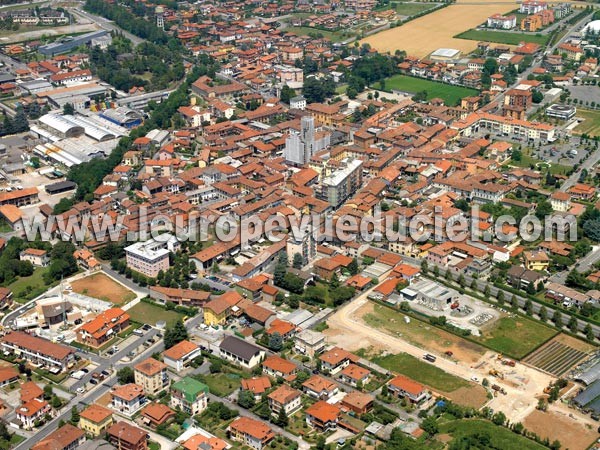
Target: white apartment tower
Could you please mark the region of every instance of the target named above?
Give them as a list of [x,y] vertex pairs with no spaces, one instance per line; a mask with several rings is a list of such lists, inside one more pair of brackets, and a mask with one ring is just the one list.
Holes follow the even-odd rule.
[[301,166],[308,163],[312,155],[325,148],[330,144],[330,135],[326,134],[322,137],[316,140],[315,132],[314,117],[310,116],[304,116],[301,120],[301,130],[299,134],[291,134],[286,140],[286,145],[284,151],[284,155],[286,162]]

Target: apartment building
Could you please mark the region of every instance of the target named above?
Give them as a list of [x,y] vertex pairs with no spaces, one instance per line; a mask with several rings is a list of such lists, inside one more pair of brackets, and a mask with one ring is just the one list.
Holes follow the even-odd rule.
[[320,400],[306,409],[306,421],[308,425],[322,432],[326,432],[337,429],[338,421],[341,412],[340,408],[323,400]]
[[320,355],[319,359],[321,362],[321,370],[329,372],[332,376],[341,371],[352,363],[358,362],[359,358],[355,355],[345,350],[338,347],[333,347],[333,348]]
[[45,415],[51,413],[51,407],[49,403],[44,400],[34,398],[18,407],[15,412],[17,420],[21,422],[23,428],[29,430],[35,427],[35,423],[43,419]]
[[79,327],[76,331],[77,341],[83,344],[96,348],[101,346],[113,338],[119,333],[129,327],[130,323],[130,315],[120,308],[111,308],[97,315],[93,320],[92,320]]
[[51,373],[58,373],[70,367],[74,362],[74,351],[69,347],[62,345],[53,343],[45,339],[37,337],[21,331],[12,331],[0,339],[0,345],[4,351],[18,356],[25,359],[34,365],[48,369]]
[[135,243],[125,248],[127,267],[148,277],[155,278],[160,271],[165,271],[169,269],[169,253],[178,251],[180,243],[174,235],[164,234],[156,238],[143,242]]
[[487,27],[490,28],[503,29],[508,30],[514,28],[516,25],[516,16],[512,15],[506,16],[499,14],[495,14],[487,18]]
[[166,364],[153,358],[148,358],[135,366],[134,371],[135,383],[141,386],[147,395],[155,395],[169,386],[169,379]]

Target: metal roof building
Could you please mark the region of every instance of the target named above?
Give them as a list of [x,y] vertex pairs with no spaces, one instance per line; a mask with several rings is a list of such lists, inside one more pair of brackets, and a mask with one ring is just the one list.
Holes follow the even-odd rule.
[[54,113],[50,113],[42,116],[38,119],[42,127],[53,134],[62,138],[75,137],[82,135],[85,131],[83,127],[73,121],[69,120],[67,116],[62,116]]

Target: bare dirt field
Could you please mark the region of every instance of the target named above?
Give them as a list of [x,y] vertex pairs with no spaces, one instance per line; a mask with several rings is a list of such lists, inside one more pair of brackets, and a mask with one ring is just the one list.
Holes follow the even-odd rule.
[[481,24],[491,15],[495,13],[505,13],[517,8],[517,3],[513,1],[503,1],[487,0],[476,2],[468,0],[458,0],[455,4],[419,18],[399,27],[387,30],[368,37],[362,40],[361,44],[367,42],[374,48],[380,51],[393,53],[396,49],[405,50],[408,55],[423,57],[440,48],[452,48],[460,50],[464,53],[468,53],[476,48],[478,42],[468,40],[452,38],[456,35]]
[[439,329],[428,324],[411,318],[409,323],[405,321],[406,316],[402,313],[393,311],[386,307],[369,302],[357,310],[354,317],[371,326],[386,330],[389,334],[401,337],[409,342],[426,350],[441,354],[449,351],[453,353],[453,359],[475,364],[484,354],[486,349],[450,333]]
[[535,409],[525,420],[523,424],[525,428],[534,432],[542,438],[548,437],[551,442],[557,439],[561,442],[562,448],[566,448],[570,450],[583,450],[589,447],[598,437],[596,430],[585,425],[577,422],[561,411],[555,411],[543,412]]
[[70,283],[74,292],[110,302],[116,305],[122,305],[132,300],[136,297],[135,293],[115,281],[103,273],[97,273]]

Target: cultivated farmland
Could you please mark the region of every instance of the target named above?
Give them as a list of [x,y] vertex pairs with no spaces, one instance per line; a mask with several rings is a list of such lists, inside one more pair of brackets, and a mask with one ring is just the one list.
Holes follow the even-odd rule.
[[525,358],[524,362],[536,367],[546,372],[558,377],[562,376],[571,368],[583,361],[592,347],[582,342],[563,335],[559,335]]
[[454,36],[479,25],[494,13],[504,13],[516,9],[517,3],[513,1],[502,1],[486,0],[475,4],[468,0],[458,0],[455,4],[431,13],[398,27],[381,32],[363,39],[361,43],[367,42],[374,48],[380,51],[388,51],[392,53],[397,49],[404,50],[410,55],[424,57],[439,48],[454,48],[460,50],[464,53],[475,49],[477,42],[463,39],[454,38]]
[[461,98],[475,95],[479,92],[473,89],[457,86],[455,86],[404,75],[396,75],[386,80],[386,89],[397,90],[413,93],[427,91],[427,98],[430,99],[438,97],[443,99],[448,106],[453,106],[459,103]]

